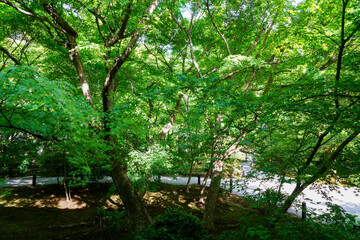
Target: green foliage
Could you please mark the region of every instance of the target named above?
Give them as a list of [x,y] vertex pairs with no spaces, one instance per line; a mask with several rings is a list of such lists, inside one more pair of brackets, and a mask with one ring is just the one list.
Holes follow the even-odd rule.
[[227,57],[223,60],[222,67],[220,71],[221,72],[231,72],[234,70],[244,68],[246,68],[244,69],[253,67],[257,68],[260,67],[263,62],[259,59],[252,57],[240,55],[232,55],[228,57]]
[[130,224],[125,211],[111,210],[107,210],[103,208],[98,208],[97,213],[98,215],[108,223],[109,228],[115,231],[124,231],[128,230],[128,225]]
[[271,239],[271,232],[266,228],[262,225],[257,225],[259,226],[255,227],[248,228],[247,233],[248,236],[252,238],[256,238],[264,240],[267,239]]
[[318,216],[314,217],[314,220],[323,223],[334,226],[337,229],[343,231],[344,233],[352,229],[353,225],[356,224],[356,217],[357,216],[346,213],[346,211],[340,206],[335,204],[329,203],[327,203],[328,209],[327,213],[324,213]]
[[28,168],[30,164],[31,163],[27,160],[23,160],[22,163],[17,167],[21,170],[19,171],[23,173],[27,172]]
[[360,187],[360,175],[359,173],[357,174],[353,174],[349,175],[349,178],[348,178],[351,184],[353,184],[358,187]]
[[76,90],[70,85],[65,82],[50,81],[32,68],[24,66],[15,66],[7,69],[7,73],[1,73],[0,98],[2,101],[0,123],[4,136],[12,136],[9,143],[2,141],[2,144],[9,150],[6,152],[6,164],[16,164],[11,162],[10,148],[16,141],[18,144],[17,156],[23,155],[24,157],[21,162],[17,163],[22,171],[26,171],[28,166],[34,162],[39,166],[47,166],[51,170],[62,171],[62,165],[65,160],[73,165],[80,167],[80,170],[74,170],[75,175],[74,179],[78,179],[78,175],[77,171],[83,171],[82,175],[88,175],[91,171],[91,165],[101,159],[106,159],[102,153],[104,153],[104,146],[99,135],[95,136],[91,133],[90,129],[86,122],[96,122],[97,116],[88,106],[85,102],[76,96]]
[[165,213],[158,216],[154,218],[154,223],[137,235],[135,239],[148,240],[187,240],[208,239],[208,235],[203,226],[201,222],[198,218],[179,209],[168,209]]
[[283,201],[285,200],[286,196],[280,192],[280,193],[276,190],[278,189],[271,188],[269,188],[264,191],[261,191],[257,194],[252,196],[248,196],[248,198],[253,199],[255,204],[251,207],[256,208],[261,208],[276,212],[276,211]]
[[[322,217],[305,221],[298,219],[293,219],[278,217],[280,218],[272,217],[266,217],[262,219],[256,219],[253,221],[249,221],[245,216],[242,220],[242,223],[238,230],[230,231],[225,231],[218,237],[225,240],[246,239],[253,240],[268,239],[287,240],[291,235],[291,239],[298,240],[318,240],[327,239],[331,240],[354,239],[358,239],[358,233],[352,230],[353,224],[354,222],[352,217],[343,215],[339,218],[337,211],[331,213],[332,217],[326,216],[323,220],[327,219],[326,222],[318,222]],[[337,225],[334,221],[338,221]]]
[[142,176],[149,176],[147,177],[155,176],[167,172],[171,169],[172,165],[171,161],[172,159],[171,153],[170,153],[162,146],[158,144],[150,145],[146,151],[133,150],[129,154],[129,159],[128,163],[130,174],[138,174]]
[[[1,188],[0,191],[0,196],[3,195],[11,195],[11,190],[8,188]],[[0,184],[4,184],[5,183],[5,179],[1,178],[0,179]]]
[[[19,127],[50,138],[62,138],[67,137],[70,133],[74,133],[73,138],[82,138],[75,133],[81,134],[81,126],[86,119],[87,114],[89,114],[89,110],[81,100],[74,95],[74,90],[69,84],[62,82],[50,81],[30,67],[22,66],[15,66],[7,69],[6,73],[0,73],[0,98],[2,101],[2,115],[0,123],[4,125]],[[79,110],[77,104],[81,106]]]
[[128,171],[130,175],[134,176],[133,183],[137,190],[143,190],[141,191],[151,190],[154,184],[149,181],[152,177],[157,177],[154,179],[159,181],[160,175],[165,173],[171,175],[172,171],[173,163],[172,165],[173,158],[171,154],[162,146],[158,144],[155,144],[148,147],[148,149],[144,151],[134,150],[129,153],[129,158],[127,162],[128,166]]

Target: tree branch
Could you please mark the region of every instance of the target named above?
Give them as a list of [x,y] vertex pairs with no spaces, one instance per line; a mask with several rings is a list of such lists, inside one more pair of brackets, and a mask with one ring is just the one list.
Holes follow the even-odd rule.
[[108,112],[110,107],[110,102],[109,101],[108,94],[112,91],[111,86],[113,86],[114,78],[116,74],[120,68],[127,59],[133,50],[142,32],[141,27],[146,24],[147,17],[152,14],[155,10],[158,4],[158,0],[153,0],[153,1],[143,14],[138,24],[138,26],[135,31],[126,47],[121,55],[115,58],[114,62],[107,75],[103,86],[102,92],[103,104],[103,108],[105,112]]
[[162,131],[158,134],[158,140],[162,139],[170,130],[174,123],[178,112],[181,104],[182,99],[184,95],[181,93],[180,92],[178,99],[173,113],[169,123],[163,127]]
[[[191,33],[192,27],[193,29],[192,20],[190,24],[189,30],[187,29],[183,26],[181,24],[174,15],[170,10],[170,12],[172,18],[177,25],[185,32],[188,39],[188,41],[187,41],[190,47],[190,50],[192,61],[195,67],[200,78],[203,78],[200,68],[195,58],[194,54],[193,41],[192,43]],[[194,16],[196,12],[195,10],[192,15],[191,19],[193,19]]]
[[59,139],[54,136],[53,136],[50,138],[48,138],[39,134],[35,133],[20,127],[18,127],[11,125],[0,125],[0,128],[6,128],[18,130],[25,133],[29,134],[37,138],[47,141],[59,141]]
[[124,21],[123,19],[122,24],[120,28],[114,37],[109,40],[110,41],[105,42],[105,47],[110,47],[117,43],[120,39],[125,38],[124,33],[126,29],[130,17],[131,11],[132,1],[129,1],[127,8],[124,10],[125,14]]
[[0,45],[0,50],[12,60],[17,65],[22,65],[20,61],[9,52],[3,47]]
[[209,4],[209,0],[207,0],[206,5],[208,12],[209,15],[212,23],[215,29],[218,33],[224,42],[226,46],[227,52],[230,57],[231,53],[231,52],[228,44],[226,39],[223,34],[222,34],[217,26],[211,13]]

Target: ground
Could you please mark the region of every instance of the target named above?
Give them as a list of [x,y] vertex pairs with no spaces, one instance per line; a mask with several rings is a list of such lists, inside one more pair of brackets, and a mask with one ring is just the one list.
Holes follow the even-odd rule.
[[[107,211],[111,211],[119,208],[107,200],[110,184],[93,184],[85,188],[76,188],[72,190],[72,201],[66,203],[62,187],[55,185],[28,187],[8,188],[7,194],[0,196],[0,239],[8,240],[33,239],[109,239],[118,239],[122,234],[124,239],[130,236],[126,230],[118,231],[110,228],[107,219],[98,214],[99,208],[103,208]],[[191,187],[190,193],[186,193],[185,186],[178,186],[161,184],[157,192],[149,192],[144,196],[145,202],[152,216],[155,216],[163,212],[170,207],[179,207],[193,214],[201,219],[204,206],[199,200],[199,193],[200,187],[195,185]],[[239,205],[229,202],[223,197],[219,202],[216,223],[218,229],[226,228],[226,224],[235,225],[232,219],[239,215],[243,215],[242,211],[249,211]],[[240,197],[236,196],[232,196],[233,202],[244,203]],[[117,201],[116,196],[112,196],[113,201]]]
[[[0,189],[0,240],[54,239],[80,239],[93,240],[132,239],[129,225],[119,212],[123,209],[116,195],[109,194],[110,184],[91,184],[84,188],[72,188],[72,194],[73,200],[66,203],[63,188],[58,185],[47,185],[32,187],[23,187]],[[332,229],[332,225],[323,225],[309,221],[303,221],[295,217],[283,216],[278,222],[274,222],[273,210],[265,207],[255,209],[251,207],[253,202],[242,197],[222,192],[216,208],[215,219],[215,231],[211,232],[213,239],[288,239],[290,233],[293,239],[309,239],[314,240],[319,239],[343,239],[344,229]],[[200,190],[200,185],[192,185],[189,193],[185,193],[186,186],[180,185],[159,184],[152,192],[147,192],[144,197],[144,201],[153,218],[171,208],[179,208],[202,219],[205,204],[199,196]],[[353,234],[352,225],[347,239],[357,239],[358,233]],[[116,218],[123,224],[112,226],[110,220]],[[110,195],[111,201],[107,200]]]

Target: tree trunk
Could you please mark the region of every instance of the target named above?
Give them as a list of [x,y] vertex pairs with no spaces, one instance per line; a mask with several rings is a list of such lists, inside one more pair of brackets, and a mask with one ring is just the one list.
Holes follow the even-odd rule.
[[193,163],[195,162],[191,161],[190,171],[189,174],[187,183],[186,192],[189,193],[189,187],[193,171]]
[[298,183],[295,188],[291,194],[286,200],[281,208],[280,212],[285,213],[286,213],[289,208],[290,208],[292,204],[295,200],[301,193],[309,184],[300,184]]
[[[346,146],[355,138],[360,134],[360,129],[359,129],[355,131],[344,140],[336,149],[326,161],[324,160],[323,160],[319,163],[322,164],[322,165],[318,171],[312,177],[302,184],[298,183],[297,184],[295,188],[291,194],[286,200],[281,209],[281,212],[285,213],[289,209],[296,198],[304,189],[314,182],[319,179],[319,177],[324,175],[325,173],[334,163],[336,159]],[[301,174],[304,171],[300,171]],[[307,164],[308,160],[307,162],[304,164]]]
[[168,132],[169,132],[173,125],[176,119],[177,114],[180,108],[181,102],[184,96],[182,93],[180,93],[178,99],[172,116],[168,124],[166,125],[165,126],[157,136],[158,140],[160,140],[164,137],[165,137]]
[[204,222],[205,228],[210,230],[214,229],[214,218],[215,208],[217,203],[219,191],[220,189],[221,177],[223,162],[224,161],[218,160],[213,163],[214,167],[214,170],[212,179],[207,196],[206,201],[204,216]]
[[93,105],[93,102],[91,93],[86,74],[80,55],[76,41],[76,37],[70,37],[68,38],[72,41],[71,42],[67,48],[68,48],[68,52],[70,60],[72,61],[76,69],[80,83],[83,95],[86,99],[87,102],[91,105]]
[[64,160],[63,164],[64,168],[64,177],[63,182],[64,188],[66,199],[67,202],[71,201],[72,198],[71,197],[70,188],[68,187],[67,174],[67,163],[65,158],[65,154],[64,156]]
[[206,186],[207,181],[210,176],[211,170],[213,169],[209,168],[208,171],[207,171],[202,183],[202,187],[200,193],[200,195],[204,194],[204,193]]
[[149,213],[143,204],[140,198],[132,185],[125,168],[118,160],[113,159],[112,179],[116,187],[117,191],[120,196],[126,210],[128,216],[133,225],[133,230],[138,231],[144,229],[148,224],[152,222],[152,219]]

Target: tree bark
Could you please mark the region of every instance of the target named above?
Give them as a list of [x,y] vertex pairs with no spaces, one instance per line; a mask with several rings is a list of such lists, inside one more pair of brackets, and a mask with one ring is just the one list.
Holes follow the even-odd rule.
[[183,94],[179,94],[179,95],[174,111],[169,123],[166,125],[165,126],[162,130],[157,136],[158,140],[161,140],[170,130],[174,123],[178,112],[181,104],[182,99],[184,95]]
[[189,193],[189,187],[193,171],[193,165],[194,161],[192,159],[191,163],[190,170],[187,183],[186,192]]
[[269,92],[274,80],[273,77],[273,72],[274,72],[275,72],[277,64],[277,59],[273,54],[272,59],[273,59],[272,62],[272,67],[273,71],[272,73],[271,71],[269,77],[269,78],[267,82],[267,84],[263,93],[263,95],[265,95]]
[[158,4],[158,0],[153,0],[141,18],[135,31],[122,54],[115,58],[113,64],[109,70],[105,79],[102,91],[103,112],[105,115],[103,120],[105,135],[104,139],[107,144],[112,150],[108,151],[112,165],[112,178],[118,193],[125,207],[126,211],[135,231],[142,230],[152,221],[151,217],[131,183],[131,182],[127,174],[126,166],[116,157],[118,154],[115,149],[115,142],[114,137],[111,132],[111,124],[109,116],[112,112],[112,102],[110,99],[111,93],[115,92],[115,76],[121,67],[128,58],[135,47],[138,40],[142,32],[141,26],[146,24],[147,15],[153,13]]
[[93,106],[93,102],[91,93],[84,66],[80,57],[80,53],[79,53],[75,37],[71,37],[68,39],[72,39],[67,47],[70,60],[72,61],[76,69],[81,87],[83,95],[88,103]]
[[43,4],[44,10],[51,16],[58,26],[66,36],[68,41],[65,45],[66,49],[67,48],[70,60],[72,61],[76,69],[80,83],[83,94],[89,104],[93,106],[93,101],[85,70],[80,55],[77,44],[77,38],[78,34],[58,13],[52,4]]
[[323,162],[326,160],[322,160],[321,164],[323,165],[320,168],[317,173],[313,174],[313,176],[309,179],[303,183],[298,182],[295,188],[291,194],[286,200],[281,208],[281,212],[286,213],[287,211],[295,200],[301,193],[304,189],[313,183],[321,177],[331,166],[335,161],[336,159],[346,146],[356,137],[360,134],[360,129],[357,129],[342,142],[331,155],[332,156],[328,157],[328,162]]
[[246,84],[243,90],[243,92],[246,92],[249,88],[255,77],[257,69],[254,67],[252,72],[249,78],[249,79]]
[[142,201],[135,190],[126,172],[126,168],[121,164],[119,160],[112,159],[113,163],[112,176],[113,181],[120,196],[126,210],[128,216],[133,225],[133,230],[138,231],[144,229],[148,224],[152,222],[152,219],[149,213],[145,207]]
[[271,23],[269,20],[266,25],[263,28],[261,32],[255,40],[250,46],[245,53],[244,56],[248,56],[253,49],[258,43],[263,36],[271,25]]
[[206,4],[207,10],[212,23],[212,24],[219,35],[222,39],[226,47],[228,55],[230,56],[231,54],[231,52],[227,41],[224,35],[225,34],[222,34],[217,26],[213,17],[210,10],[209,1],[207,1]]
[[194,52],[194,48],[191,35],[192,34],[193,24],[193,19],[196,14],[196,11],[199,9],[201,2],[200,0],[197,6],[194,10],[191,16],[190,24],[189,29],[188,29],[182,25],[181,24],[177,19],[171,11],[171,14],[172,18],[177,25],[186,33],[187,39],[187,44],[189,45],[190,49],[190,53],[193,64],[197,71],[199,77],[202,78],[203,78],[200,68],[195,58]]
[[65,152],[64,154],[63,168],[64,170],[64,178],[63,183],[65,192],[66,200],[67,202],[71,201],[71,194],[69,186],[68,188],[67,171],[67,164],[65,156]]
[[0,51],[4,52],[4,54],[8,56],[15,64],[16,65],[22,65],[20,61],[14,56],[3,47],[0,45]]
[[208,171],[207,171],[202,183],[202,187],[200,193],[200,195],[203,195],[205,191],[207,180],[209,179],[210,175],[212,169],[210,168],[209,167]]
[[206,200],[205,210],[204,215],[204,224],[206,229],[213,230],[214,228],[214,218],[215,208],[217,203],[219,191],[220,189],[221,177],[223,162],[222,160],[218,160],[213,163],[214,168],[213,169],[213,175]]

